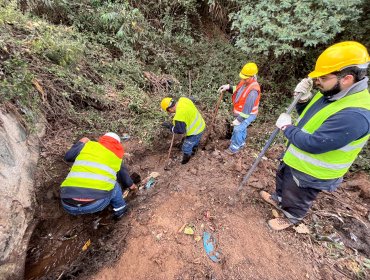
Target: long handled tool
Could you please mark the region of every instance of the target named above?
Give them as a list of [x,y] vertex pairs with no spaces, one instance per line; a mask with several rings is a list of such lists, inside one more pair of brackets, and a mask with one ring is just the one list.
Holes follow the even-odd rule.
[[173,132],[172,137],[172,138],[170,146],[167,157],[166,162],[164,169],[164,170],[168,170],[168,168],[170,161],[170,157],[174,141],[175,134]]
[[223,91],[220,91],[220,93],[215,109],[214,113],[212,117],[211,123],[209,128],[209,132],[204,143],[205,143],[204,146],[206,146],[208,142],[209,138],[213,131],[215,120],[217,116],[218,110],[223,97]]
[[[276,128],[271,135],[268,140],[251,167],[248,172],[244,177],[237,190],[239,192],[247,182],[251,175],[254,171],[264,155],[272,143],[279,132],[279,128]],[[299,100],[303,94],[304,93],[298,93],[291,104],[290,105],[287,109],[286,113],[290,114]]]

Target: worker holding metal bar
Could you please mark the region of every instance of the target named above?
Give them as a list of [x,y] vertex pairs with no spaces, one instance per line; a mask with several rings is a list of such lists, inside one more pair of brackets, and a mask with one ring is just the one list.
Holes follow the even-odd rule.
[[[369,139],[370,133],[370,98],[368,87],[367,69],[369,64],[369,55],[367,50],[362,44],[352,41],[347,41],[332,45],[323,52],[316,61],[315,69],[296,86],[295,93],[304,93],[296,107],[300,117],[294,126],[288,113],[282,113],[275,124],[284,134],[288,141],[287,148],[278,169],[276,177],[276,191],[271,195],[264,191],[260,192],[261,198],[284,212],[285,218],[276,218],[268,221],[269,226],[275,230],[282,230],[301,221],[304,217],[319,193],[324,190],[332,192],[338,188],[350,167]],[[319,90],[312,98],[311,90],[314,83]]]

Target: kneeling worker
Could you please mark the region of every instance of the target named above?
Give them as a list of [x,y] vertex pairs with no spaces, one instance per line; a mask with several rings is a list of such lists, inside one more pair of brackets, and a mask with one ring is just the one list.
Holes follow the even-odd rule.
[[113,219],[119,219],[127,212],[127,205],[122,196],[122,191],[120,183],[126,188],[133,190],[137,188],[130,177],[128,171],[124,165],[122,160],[124,153],[123,147],[117,134],[110,132],[99,138],[99,142],[91,141],[85,137],[72,146],[65,156],[65,160],[69,162],[74,162],[72,167],[67,177],[61,185],[61,203],[65,210],[72,215],[87,214],[93,213],[101,211],[110,204],[112,205],[114,214]]
[[182,147],[183,157],[181,164],[186,164],[190,159],[192,155],[194,155],[198,148],[199,143],[206,126],[203,118],[191,99],[184,97],[180,97],[177,103],[174,98],[166,97],[161,102],[161,106],[162,110],[171,113],[175,113],[173,120],[173,123],[164,122],[162,125],[165,127],[170,129],[172,133],[181,134],[187,134]]

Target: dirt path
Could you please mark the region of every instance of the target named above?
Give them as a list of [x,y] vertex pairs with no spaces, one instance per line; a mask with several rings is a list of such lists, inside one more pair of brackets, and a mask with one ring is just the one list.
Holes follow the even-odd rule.
[[[126,239],[127,244],[120,259],[114,266],[101,270],[93,279],[317,279],[311,258],[304,257],[303,250],[296,250],[299,245],[291,233],[273,233],[268,227],[265,221],[271,211],[270,207],[262,205],[255,191],[249,190],[243,198],[237,197],[235,192],[239,179],[235,168],[242,160],[240,156],[234,158],[215,152],[202,151],[186,166],[177,165],[168,172],[161,171],[154,163],[153,158],[146,159],[142,164],[154,169],[162,174],[157,185],[146,194],[152,199],[142,201],[130,214],[126,219],[131,221],[132,229]],[[196,236],[201,236],[204,231],[210,232],[216,237],[222,256],[222,263],[214,263],[209,259],[204,250],[202,240],[196,241]],[[178,231],[184,224],[192,225],[195,230],[195,235],[188,235]],[[249,152],[245,149],[244,156]]]

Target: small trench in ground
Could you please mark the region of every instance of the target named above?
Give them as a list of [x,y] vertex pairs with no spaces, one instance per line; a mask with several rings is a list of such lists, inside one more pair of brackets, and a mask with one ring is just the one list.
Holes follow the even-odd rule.
[[[124,249],[125,243],[124,237],[130,232],[130,212],[121,220],[117,222],[112,219],[112,211],[110,206],[99,213],[77,216],[68,215],[63,209],[60,203],[59,190],[61,183],[69,171],[68,166],[59,158],[55,158],[55,170],[58,176],[45,180],[36,191],[36,196],[38,203],[38,208],[36,212],[36,225],[28,244],[25,268],[25,280],[42,279],[74,279],[82,275],[90,275],[97,271],[104,265],[108,265],[118,259]],[[164,167],[168,165],[167,158],[170,141],[167,136],[166,141],[162,140],[154,145],[156,147],[155,151],[138,149],[139,144],[129,141],[124,144],[126,150],[131,156],[124,161],[131,174],[139,175],[144,180],[152,171],[159,171],[164,175],[171,175],[171,169],[165,171]],[[170,163],[181,160],[181,137],[176,136],[172,150]],[[137,196],[129,195],[126,199],[130,208],[134,208],[145,200],[151,198],[142,193]],[[209,146],[213,149],[211,141]]]

